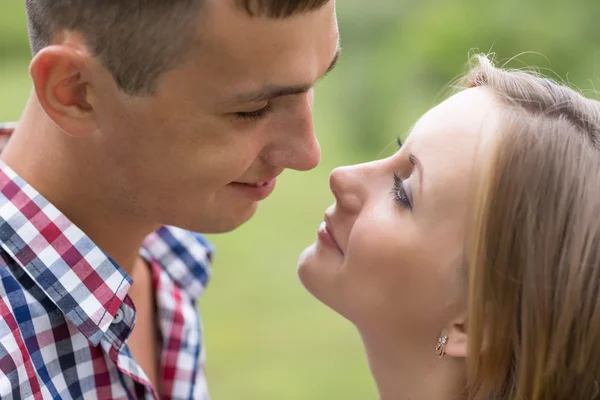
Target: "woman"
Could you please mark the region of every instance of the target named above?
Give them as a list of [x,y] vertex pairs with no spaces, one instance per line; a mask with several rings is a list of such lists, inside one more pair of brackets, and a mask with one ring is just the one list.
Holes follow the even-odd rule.
[[299,262],[299,279],[312,294],[355,324],[361,335],[382,400],[508,399],[539,400],[589,400],[599,396],[600,352],[600,104],[552,82],[523,72],[497,70],[486,57],[477,57],[477,65],[467,77],[464,89],[424,115],[415,125],[407,141],[395,156],[366,164],[335,169],[329,181],[337,203],[328,209],[316,243],[304,251]]

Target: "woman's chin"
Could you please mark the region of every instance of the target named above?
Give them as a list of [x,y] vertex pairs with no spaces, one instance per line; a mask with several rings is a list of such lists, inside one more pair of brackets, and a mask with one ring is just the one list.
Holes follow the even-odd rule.
[[329,247],[321,243],[318,240],[303,250],[299,257],[298,266],[299,274],[302,274],[304,270],[313,271],[314,269],[314,273],[326,273],[330,274],[338,269],[344,259],[339,251],[335,251]]
[[324,249],[321,243],[315,242],[304,250],[299,256],[298,267],[298,276],[301,283],[314,297],[327,304],[327,299],[332,293],[338,272],[340,268],[342,260],[338,255],[328,249]]
[[298,276],[302,284],[310,291],[310,288],[306,285],[311,281],[311,277],[313,274],[312,270],[317,262],[317,250],[316,248],[317,244],[313,243],[302,251],[299,257],[297,268],[298,268]]

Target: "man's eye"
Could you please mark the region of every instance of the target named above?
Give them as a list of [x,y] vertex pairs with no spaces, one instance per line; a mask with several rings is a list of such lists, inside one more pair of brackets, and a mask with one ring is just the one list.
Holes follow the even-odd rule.
[[270,112],[271,112],[273,107],[271,103],[268,103],[266,106],[260,109],[254,111],[246,112],[236,112],[235,115],[239,118],[247,121],[251,121],[260,119],[264,117]]

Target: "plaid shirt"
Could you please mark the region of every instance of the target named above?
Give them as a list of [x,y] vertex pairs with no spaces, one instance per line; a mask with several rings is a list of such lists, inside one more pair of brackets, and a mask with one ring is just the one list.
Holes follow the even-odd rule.
[[[0,162],[0,399],[154,399],[158,397],[148,378],[130,352],[126,342],[135,323],[135,307],[127,293],[133,281],[121,268],[58,210],[6,165]],[[151,266],[161,341],[160,372],[162,399],[208,399],[202,364],[204,358],[200,320],[196,310],[196,302],[207,284],[212,248],[202,236],[172,227],[163,227],[146,238],[139,253]],[[0,147],[7,141],[11,131],[8,126],[0,126]]]

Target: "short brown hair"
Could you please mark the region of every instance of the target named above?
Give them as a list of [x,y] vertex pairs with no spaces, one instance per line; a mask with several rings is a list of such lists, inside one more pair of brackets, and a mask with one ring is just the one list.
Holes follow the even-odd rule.
[[[131,94],[151,94],[155,88],[159,76],[175,66],[181,61],[193,39],[195,33],[200,10],[206,0],[25,0],[31,48],[34,54],[52,43],[53,37],[60,31],[71,30],[82,34],[92,52],[112,74],[118,86],[123,90]],[[316,10],[331,0],[236,0],[231,4],[246,11],[251,16],[264,16],[272,18],[286,18],[298,13]]]
[[471,242],[469,276],[469,393],[471,399],[502,400],[590,400],[599,395],[600,367],[600,103],[584,97],[574,90],[533,74],[496,68],[486,57],[478,57],[476,66],[468,77],[466,87],[486,87],[498,98],[500,114],[497,138],[486,164],[477,200],[475,223]]

